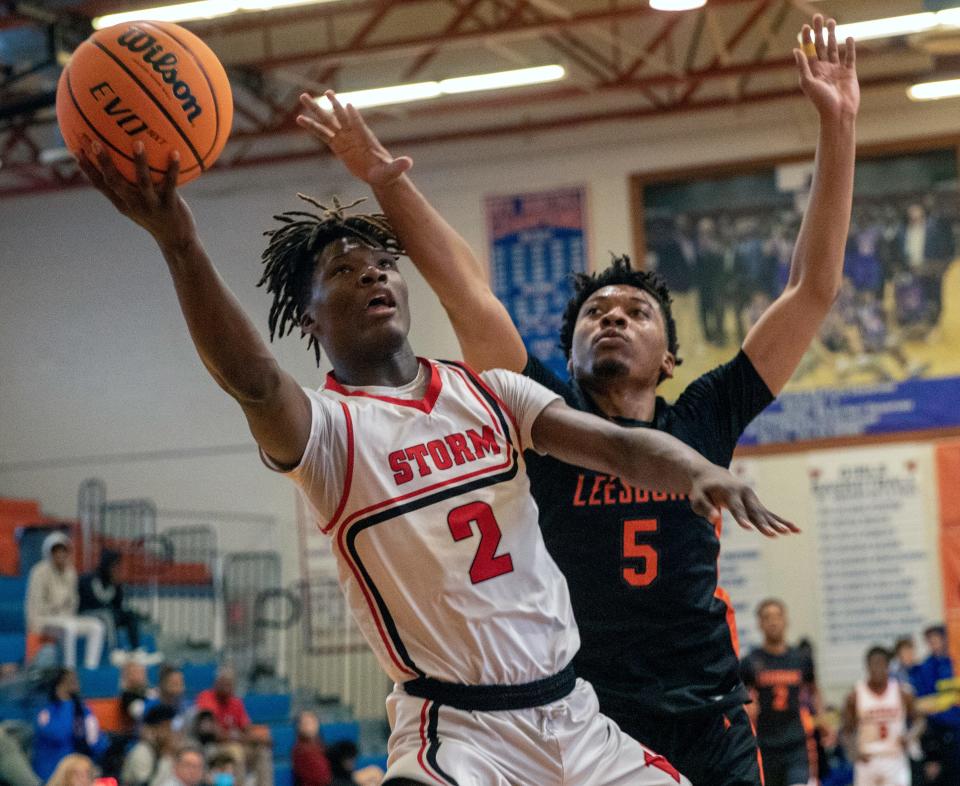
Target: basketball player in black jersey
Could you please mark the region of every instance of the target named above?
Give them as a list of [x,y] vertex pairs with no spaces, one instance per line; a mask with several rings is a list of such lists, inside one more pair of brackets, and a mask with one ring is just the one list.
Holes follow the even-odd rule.
[[786,642],[787,609],[782,601],[770,598],[760,603],[756,611],[758,622],[764,637],[763,644],[751,652],[741,663],[741,676],[754,701],[752,705],[766,786],[806,786],[810,774],[808,738],[801,707],[801,691],[808,693],[819,717],[822,705],[810,656]]
[[[476,369],[505,368],[525,373],[560,394],[569,405],[631,427],[660,429],[677,437],[717,464],[726,466],[745,427],[787,383],[830,308],[839,288],[851,207],[859,90],[852,39],[838,48],[833,23],[818,16],[802,32],[803,49],[794,50],[801,89],[818,111],[820,127],[812,192],[796,243],[788,286],[747,335],[742,350],[732,360],[695,380],[672,405],[656,395],[657,384],[671,376],[678,361],[678,342],[667,290],[657,276],[633,270],[625,257],[598,275],[579,278],[560,340],[569,357],[570,380],[561,380],[528,353],[506,310],[490,290],[486,270],[463,239],[428,203],[405,174],[413,162],[390,154],[360,119],[329,134],[320,130],[332,119],[307,96],[302,96],[305,118],[299,122],[326,144],[354,176],[368,183],[415,264],[439,297],[453,325],[466,361]],[[568,580],[583,643],[575,663],[578,674],[594,683],[604,711],[637,739],[667,754],[697,786],[760,786],[756,741],[743,705],[748,697],[741,681],[732,610],[718,585],[717,562],[720,545],[716,526],[695,514],[686,500],[623,485],[620,480],[530,452],[526,459],[547,545]]]

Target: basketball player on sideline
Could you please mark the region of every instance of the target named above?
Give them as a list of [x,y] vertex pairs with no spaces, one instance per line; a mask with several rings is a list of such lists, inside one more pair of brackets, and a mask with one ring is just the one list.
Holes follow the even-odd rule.
[[809,656],[786,643],[787,614],[783,601],[768,598],[759,604],[756,614],[764,639],[762,646],[752,651],[741,663],[741,675],[753,701],[749,707],[754,715],[758,742],[762,757],[765,786],[806,786],[810,776],[808,739],[801,711],[801,690],[811,693],[818,718],[822,716],[822,703],[815,679],[813,662]]
[[846,700],[843,716],[843,732],[855,763],[854,786],[911,786],[911,770],[907,752],[907,746],[921,734],[923,724],[915,711],[913,695],[889,675],[890,654],[883,647],[873,647],[866,654],[867,679],[859,681]]
[[[716,463],[727,466],[742,431],[787,383],[830,308],[839,288],[852,199],[856,114],[860,103],[853,40],[840,49],[835,39],[834,23],[819,16],[801,32],[805,50],[794,50],[802,90],[820,114],[820,130],[812,192],[795,247],[788,286],[748,334],[737,357],[691,383],[673,406],[655,395],[658,384],[673,375],[678,345],[668,291],[657,276],[632,270],[625,256],[599,275],[580,277],[560,334],[573,379],[563,382],[528,353],[507,311],[491,292],[486,271],[463,239],[426,201],[405,174],[413,162],[391,156],[354,110],[343,124],[304,94],[301,124],[326,143],[352,174],[368,183],[417,267],[439,297],[456,332],[465,359],[473,368],[518,370],[561,395],[569,406],[642,431],[663,431],[676,436]],[[528,469],[548,549],[566,576],[583,640],[576,667],[594,683],[602,706],[629,735],[668,755],[699,786],[759,786],[761,779],[755,738],[743,705],[748,697],[740,679],[733,613],[718,582],[719,530],[681,498],[654,494],[615,475],[536,453],[528,453]]]
[[[262,281],[274,298],[269,320],[271,338],[299,328],[319,355],[321,346],[334,367],[321,390],[304,390],[279,365],[203,250],[190,211],[175,189],[179,160],[173,155],[162,186],[152,186],[142,144],[134,147],[138,183],[125,182],[102,149],[96,151],[99,169],[83,157],[82,170],[119,211],[152,234],[165,257],[186,323],[201,359],[217,383],[240,404],[266,464],[286,474],[304,491],[323,531],[333,538],[341,583],[358,624],[396,686],[387,703],[392,728],[387,782],[487,786],[672,786],[689,783],[666,760],[640,745],[601,714],[591,686],[575,678],[571,662],[580,644],[565,580],[545,549],[524,465],[525,448],[620,477],[633,485],[685,496],[701,515],[718,514],[717,506],[728,507],[742,526],[783,533],[796,529],[765,510],[747,486],[673,437],[650,430],[630,430],[566,406],[558,396],[529,379],[507,370],[476,374],[463,364],[418,359],[409,343],[408,288],[398,269],[399,243],[382,215],[347,215],[338,203],[317,213],[285,212],[270,235]],[[347,111],[337,105],[340,122],[348,122]]]

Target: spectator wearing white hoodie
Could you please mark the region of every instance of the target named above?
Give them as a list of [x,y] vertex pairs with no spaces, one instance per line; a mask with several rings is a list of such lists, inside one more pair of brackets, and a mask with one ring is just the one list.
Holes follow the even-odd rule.
[[88,668],[96,668],[101,660],[105,631],[104,623],[98,618],[78,615],[79,598],[77,573],[71,561],[72,553],[70,540],[63,532],[53,532],[44,539],[43,548],[44,559],[34,565],[29,574],[26,604],[26,615],[27,627],[30,632],[55,637],[61,641],[64,655],[64,665],[68,668],[75,668],[77,638],[86,638],[84,665]]

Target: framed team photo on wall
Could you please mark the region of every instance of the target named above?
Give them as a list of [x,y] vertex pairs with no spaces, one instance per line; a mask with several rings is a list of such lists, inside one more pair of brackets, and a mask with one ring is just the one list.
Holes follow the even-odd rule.
[[[846,441],[864,437],[910,433],[956,433],[960,428],[960,329],[960,205],[958,195],[958,142],[949,140],[858,153],[851,224],[845,252],[842,287],[833,307],[783,394],[749,426],[740,445],[761,446],[807,441]],[[697,376],[734,356],[750,329],[788,284],[791,260],[811,186],[813,159],[756,162],[691,171],[637,175],[632,178],[635,255],[641,265],[659,271],[672,290],[683,365],[661,391],[669,400]]]

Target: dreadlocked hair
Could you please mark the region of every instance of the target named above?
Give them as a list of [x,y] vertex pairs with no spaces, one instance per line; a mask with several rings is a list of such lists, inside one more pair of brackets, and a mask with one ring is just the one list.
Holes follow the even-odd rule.
[[[270,341],[288,335],[299,326],[307,306],[318,255],[329,243],[346,238],[353,238],[370,247],[382,249],[396,256],[405,253],[385,215],[379,214],[364,214],[344,215],[346,211],[366,200],[360,199],[348,205],[341,205],[336,196],[332,198],[332,207],[327,207],[308,195],[297,193],[298,197],[322,211],[319,215],[311,212],[289,211],[273,216],[284,225],[263,232],[270,240],[260,259],[266,267],[257,286],[266,285],[268,292],[274,295],[269,314]],[[321,351],[315,336],[310,335],[307,348],[312,347],[319,366]],[[305,335],[301,329],[301,338]]]
[[571,352],[574,329],[581,308],[586,300],[594,293],[605,287],[613,285],[625,285],[646,291],[657,301],[664,319],[667,337],[667,348],[675,358],[675,365],[679,366],[682,362],[678,355],[679,348],[675,321],[672,314],[672,298],[664,280],[655,272],[632,269],[629,255],[615,255],[611,253],[612,263],[601,272],[589,274],[579,273],[574,276],[574,295],[568,303],[563,315],[560,336],[560,346],[568,360]]

